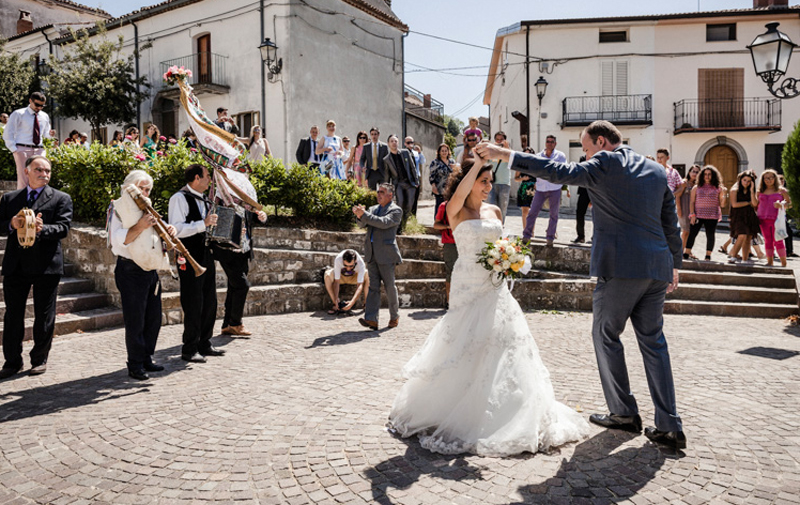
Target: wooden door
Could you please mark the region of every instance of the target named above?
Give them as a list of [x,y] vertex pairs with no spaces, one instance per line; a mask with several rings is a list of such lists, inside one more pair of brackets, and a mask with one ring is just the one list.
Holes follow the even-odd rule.
[[[709,150],[705,155],[704,162],[707,165],[713,165],[718,169],[722,177],[722,182],[730,191],[738,176],[738,170],[739,160],[737,155],[734,150],[727,146],[723,145],[718,145]],[[729,205],[722,209],[724,215],[728,215],[729,211]]]
[[717,129],[744,127],[744,68],[716,68],[714,69],[698,69],[698,119],[700,128]]
[[210,33],[197,38],[198,67],[197,78],[197,83],[212,83],[212,71]]

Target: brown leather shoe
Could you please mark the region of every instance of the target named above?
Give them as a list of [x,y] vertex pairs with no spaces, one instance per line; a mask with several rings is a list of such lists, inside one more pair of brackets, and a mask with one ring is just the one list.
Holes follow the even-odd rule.
[[363,326],[372,329],[377,330],[378,328],[378,323],[374,321],[368,320],[364,318],[359,318],[358,322]]
[[238,336],[250,336],[253,334],[242,325],[236,326],[230,326],[222,328],[221,332],[222,334]]
[[388,324],[388,328],[396,328],[399,324],[399,317],[398,319],[394,319],[390,320]]
[[42,364],[41,364],[31,368],[29,372],[29,375],[40,375],[45,373],[47,369],[46,364],[44,363]]

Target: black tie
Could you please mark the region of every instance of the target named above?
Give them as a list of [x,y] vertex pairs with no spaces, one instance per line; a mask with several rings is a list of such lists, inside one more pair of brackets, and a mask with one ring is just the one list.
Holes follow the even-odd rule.
[[313,158],[314,162],[318,162],[318,156],[316,153],[316,141],[312,139],[311,141]]
[[37,191],[31,191],[28,196],[27,205],[28,208],[32,208],[36,200],[38,195]]

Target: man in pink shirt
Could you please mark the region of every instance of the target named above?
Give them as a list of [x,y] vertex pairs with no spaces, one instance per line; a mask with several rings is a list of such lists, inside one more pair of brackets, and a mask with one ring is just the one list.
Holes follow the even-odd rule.
[[667,182],[670,189],[674,194],[683,182],[683,179],[678,171],[668,164],[670,158],[668,150],[663,148],[657,150],[656,161],[664,167],[667,175]]

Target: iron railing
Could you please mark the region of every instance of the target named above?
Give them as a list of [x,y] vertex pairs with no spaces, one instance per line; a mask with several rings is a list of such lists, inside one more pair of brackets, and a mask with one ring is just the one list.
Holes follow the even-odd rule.
[[698,131],[772,130],[781,130],[781,100],[774,98],[736,98],[734,99],[687,99],[674,103],[675,133]]
[[160,65],[162,76],[172,66],[184,67],[191,70],[193,74],[189,81],[192,86],[203,84],[228,87],[226,67],[227,57],[219,54],[208,52],[199,52],[193,54],[161,62]]
[[583,96],[575,97],[567,97],[562,101],[563,117],[563,126],[586,126],[595,120],[605,120],[624,125],[652,125],[652,95],[646,94],[636,95]]
[[431,98],[430,95],[426,95],[412,87],[405,84],[405,91],[406,111],[426,118],[433,121],[440,121],[444,111],[444,105],[440,102]]

